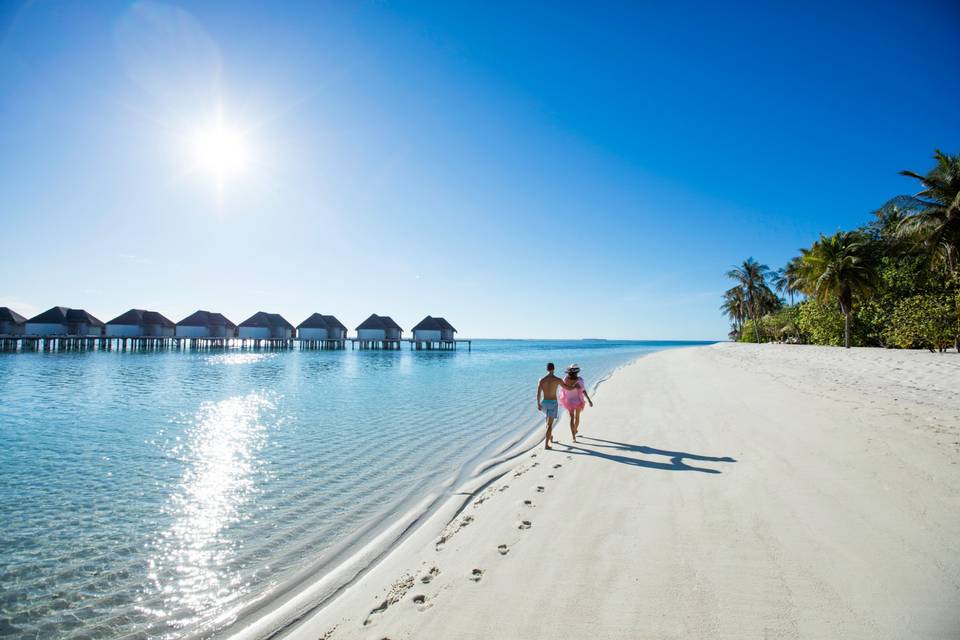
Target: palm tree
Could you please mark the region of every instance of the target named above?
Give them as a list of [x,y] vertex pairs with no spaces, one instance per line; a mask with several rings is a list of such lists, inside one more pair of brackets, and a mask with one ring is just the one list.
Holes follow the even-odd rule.
[[736,286],[724,292],[724,302],[721,306],[721,310],[731,319],[732,329],[731,335],[735,335],[739,338],[746,315],[746,304],[741,287]]
[[889,200],[873,212],[875,219],[867,226],[876,238],[888,243],[895,243],[902,239],[904,226],[907,220],[912,216],[923,211],[926,207],[915,196],[900,195]]
[[934,262],[941,262],[950,274],[960,274],[960,155],[949,156],[938,149],[935,153],[936,166],[925,175],[905,170],[900,174],[916,179],[921,182],[923,189],[914,198],[919,210],[908,217],[902,224],[903,233],[920,239]]
[[777,292],[784,295],[789,299],[790,305],[794,305],[794,299],[797,294],[801,292],[799,285],[799,258],[794,258],[789,262],[785,268],[778,269],[772,276],[771,281]]
[[875,275],[873,260],[874,252],[868,241],[861,233],[839,231],[831,236],[821,235],[811,248],[803,253],[800,259],[800,282],[804,292],[821,302],[827,303],[837,301],[844,316],[844,342],[846,349],[851,347],[851,317],[855,297],[868,293],[872,289]]
[[781,268],[771,273],[770,280],[771,283],[774,287],[777,293],[785,294],[787,289],[788,283],[785,268]]
[[742,294],[747,315],[753,323],[757,342],[761,342],[759,319],[763,313],[769,311],[776,297],[767,285],[767,280],[770,270],[768,266],[757,262],[751,257],[727,272],[727,276],[737,282]]

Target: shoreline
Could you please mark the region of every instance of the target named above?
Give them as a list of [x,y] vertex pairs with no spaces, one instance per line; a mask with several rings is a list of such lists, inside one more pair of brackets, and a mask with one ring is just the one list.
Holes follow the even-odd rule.
[[[411,538],[436,537],[491,485],[520,465],[544,441],[543,418],[539,414],[515,440],[507,434],[491,446],[492,454],[485,449],[466,462],[458,472],[445,480],[423,499],[416,502],[408,497],[329,549],[319,558],[271,592],[245,604],[241,608],[225,612],[214,621],[214,636],[237,640],[261,640],[265,638],[296,637],[299,626],[335,603],[342,594],[401,549]],[[596,394],[601,385],[620,371],[651,355],[667,350],[698,348],[705,345],[691,345],[641,354],[627,362],[616,366],[592,384],[590,394]],[[188,638],[208,637],[209,631],[189,635]],[[558,426],[566,413],[562,411],[558,420]],[[309,578],[322,571],[319,578]]]
[[[960,363],[885,352],[869,353],[725,344],[668,350],[637,358],[606,379],[595,409],[584,413],[582,445],[571,445],[568,435],[553,452],[533,448],[495,468],[488,483],[440,509],[326,603],[273,635],[294,640],[361,638],[488,637],[712,637],[770,632],[779,637],[823,637],[832,633],[857,638],[944,637],[943,630],[960,626],[960,516],[950,509],[960,488],[956,457],[960,444],[960,393],[924,387],[924,381],[960,372]],[[256,638],[250,627],[232,638]]]

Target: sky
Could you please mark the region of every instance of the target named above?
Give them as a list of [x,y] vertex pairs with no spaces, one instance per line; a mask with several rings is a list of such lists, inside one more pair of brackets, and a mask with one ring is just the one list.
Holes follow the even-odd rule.
[[106,322],[131,307],[154,309],[177,321],[197,309],[220,311],[237,323],[259,310],[281,313],[295,325],[315,311],[336,315],[352,329],[371,313],[390,315],[407,330],[427,314],[445,316],[462,337],[689,339],[724,339],[728,326],[719,309],[728,268],[750,256],[776,269],[821,234],[863,224],[888,198],[918,189],[899,169],[928,170],[934,148],[960,154],[960,5],[953,1],[712,3],[320,2],[0,0],[0,303],[28,316],[55,305],[84,308]]

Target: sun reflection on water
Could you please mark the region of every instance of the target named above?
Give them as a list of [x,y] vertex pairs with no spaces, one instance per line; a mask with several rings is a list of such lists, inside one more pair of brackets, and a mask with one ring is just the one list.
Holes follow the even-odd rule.
[[207,363],[214,365],[227,365],[250,364],[262,361],[275,356],[277,354],[257,353],[228,353],[226,354],[213,355],[207,358]]
[[203,404],[192,419],[185,438],[177,440],[168,454],[184,465],[183,477],[163,510],[173,519],[172,525],[155,540],[155,552],[150,560],[150,592],[141,607],[162,618],[175,618],[177,627],[189,626],[207,618],[212,611],[222,611],[224,607],[247,591],[246,584],[252,576],[244,575],[236,557],[243,545],[235,536],[225,535],[227,529],[249,516],[246,506],[258,491],[264,470],[258,453],[265,445],[268,427],[278,421],[265,415],[275,411],[275,403],[266,393],[251,394]]

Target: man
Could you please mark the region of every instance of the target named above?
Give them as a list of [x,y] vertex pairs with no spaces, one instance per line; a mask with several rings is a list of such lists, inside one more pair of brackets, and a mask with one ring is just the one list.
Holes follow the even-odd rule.
[[550,361],[546,366],[548,374],[539,380],[537,392],[537,409],[546,415],[546,428],[545,449],[549,450],[553,441],[552,431],[554,423],[558,416],[558,409],[557,390],[560,385],[570,389],[576,389],[576,385],[566,384],[561,378],[554,375],[554,364]]

